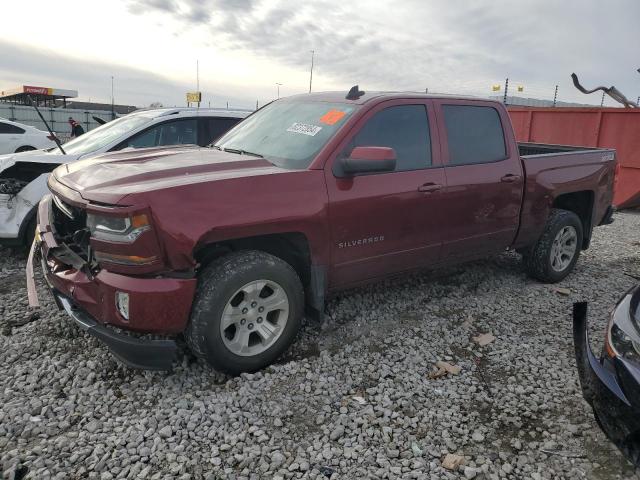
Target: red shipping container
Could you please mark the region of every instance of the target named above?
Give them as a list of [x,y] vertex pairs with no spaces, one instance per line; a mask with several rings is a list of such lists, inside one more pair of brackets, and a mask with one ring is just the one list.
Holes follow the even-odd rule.
[[640,206],[640,109],[622,108],[544,108],[513,106],[507,108],[511,117],[517,140],[521,142],[528,142],[615,148],[620,169],[615,189],[614,204],[619,208]]

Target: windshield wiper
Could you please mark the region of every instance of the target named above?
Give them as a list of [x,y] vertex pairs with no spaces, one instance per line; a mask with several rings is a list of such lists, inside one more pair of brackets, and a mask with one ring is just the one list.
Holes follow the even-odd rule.
[[[260,158],[264,158],[262,155],[244,150],[240,149],[228,148],[222,148],[221,150],[229,153],[233,153],[243,155],[247,155],[256,157]],[[219,148],[221,147],[217,147],[215,148]]]

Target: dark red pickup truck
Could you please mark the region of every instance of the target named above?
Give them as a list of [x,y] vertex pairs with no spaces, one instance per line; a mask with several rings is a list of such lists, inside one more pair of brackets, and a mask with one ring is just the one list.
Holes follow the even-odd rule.
[[[611,205],[616,163],[614,150],[516,143],[508,114],[501,103],[481,99],[398,93],[363,93],[354,87],[348,94],[335,92],[296,96],[271,103],[241,122],[210,148],[153,149],[115,153],[58,167],[49,178],[50,194],[40,203],[37,236],[46,278],[60,307],[128,364],[145,368],[170,369],[176,347],[174,337],[183,334],[191,350],[216,368],[231,373],[257,370],[275,360],[294,340],[305,312],[323,312],[326,297],[335,291],[404,272],[470,260],[512,248],[523,254],[526,272],[544,282],[560,281],[572,270],[581,250],[588,247],[594,226],[611,221]],[[32,261],[26,275],[33,288]]]

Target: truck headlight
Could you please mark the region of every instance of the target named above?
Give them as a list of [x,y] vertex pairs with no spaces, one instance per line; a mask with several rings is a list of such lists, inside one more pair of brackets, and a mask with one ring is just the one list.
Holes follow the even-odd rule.
[[150,224],[146,214],[138,214],[131,217],[125,217],[109,216],[91,213],[87,213],[87,225],[93,238],[106,241],[125,243],[132,243],[145,231],[150,229]]
[[627,295],[617,306],[613,312],[607,329],[605,341],[605,352],[612,358],[618,356],[640,363],[640,327],[630,307],[631,301],[631,295]]

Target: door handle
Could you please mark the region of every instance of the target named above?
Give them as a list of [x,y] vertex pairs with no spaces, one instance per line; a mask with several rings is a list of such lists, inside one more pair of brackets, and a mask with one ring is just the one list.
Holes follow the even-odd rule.
[[425,193],[432,193],[441,190],[442,186],[443,185],[432,183],[427,183],[418,187],[418,191]]
[[521,179],[521,176],[512,174],[507,174],[500,178],[501,182],[506,183],[512,183],[517,181]]

